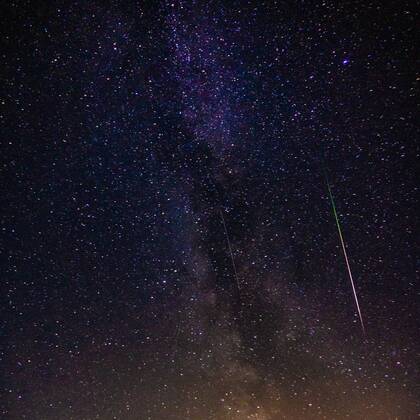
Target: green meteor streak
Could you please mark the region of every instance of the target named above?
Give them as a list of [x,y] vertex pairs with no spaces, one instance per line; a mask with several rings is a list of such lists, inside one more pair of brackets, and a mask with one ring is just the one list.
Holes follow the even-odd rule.
[[354,297],[363,333],[366,335],[363,319],[359,303],[355,286],[351,270],[344,240],[341,227],[336,209],[336,208],[331,188],[327,177],[325,176],[332,208],[338,231],[343,252],[347,268],[348,273],[350,280]]

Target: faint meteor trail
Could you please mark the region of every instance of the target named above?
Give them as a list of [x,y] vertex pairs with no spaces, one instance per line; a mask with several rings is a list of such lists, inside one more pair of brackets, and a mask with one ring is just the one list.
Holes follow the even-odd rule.
[[347,268],[348,273],[350,280],[354,297],[361,325],[364,335],[366,335],[363,319],[359,303],[355,286],[350,266],[343,237],[341,228],[332,192],[327,176],[325,175],[327,185],[332,208],[336,223],[344,256]]
[[172,354],[172,356],[170,360],[174,363],[175,363],[175,358],[178,348],[178,339],[180,332],[181,327],[179,322],[179,324],[177,326],[175,337],[174,336],[175,341],[174,348]]
[[224,229],[225,234],[227,241],[230,255],[234,272],[234,274],[238,289],[238,292],[240,292],[240,285],[238,277],[235,263],[232,249],[230,240],[222,210],[220,210],[220,213]]

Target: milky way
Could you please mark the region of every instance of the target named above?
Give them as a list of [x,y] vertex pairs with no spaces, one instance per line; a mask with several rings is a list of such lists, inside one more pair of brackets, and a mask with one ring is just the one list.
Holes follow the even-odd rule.
[[[416,141],[415,108],[415,14],[407,1],[389,7],[385,2],[181,1],[95,1],[9,2],[3,12],[1,121],[3,137],[1,158],[2,208],[0,215],[2,254],[0,368],[2,418],[40,420],[136,419],[141,420],[413,419],[420,413],[416,392],[418,336],[415,236],[417,183],[415,176]],[[348,274],[354,278],[367,335],[362,333]],[[332,213],[329,189],[333,191],[337,213]],[[345,233],[346,244],[340,242],[337,227]]]

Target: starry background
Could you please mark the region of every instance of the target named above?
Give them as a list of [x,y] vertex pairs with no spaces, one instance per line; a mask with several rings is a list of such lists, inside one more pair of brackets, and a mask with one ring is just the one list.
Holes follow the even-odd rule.
[[[284,419],[415,419],[419,414],[416,357],[418,343],[415,240],[417,191],[415,175],[417,129],[414,120],[416,99],[415,2],[329,1],[101,1],[13,1],[2,4],[1,69],[1,210],[0,377],[1,419],[269,420]],[[343,229],[367,331],[366,338],[361,331],[323,172],[328,174]]]

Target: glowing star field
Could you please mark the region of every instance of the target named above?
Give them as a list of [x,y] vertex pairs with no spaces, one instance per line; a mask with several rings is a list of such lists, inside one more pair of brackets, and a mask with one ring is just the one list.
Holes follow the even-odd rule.
[[0,341],[0,419],[15,420],[411,420],[420,416],[419,381],[418,269],[416,147],[416,14],[412,2],[343,1],[113,1],[6,2],[2,8],[0,121],[2,125],[0,239],[1,246]]

